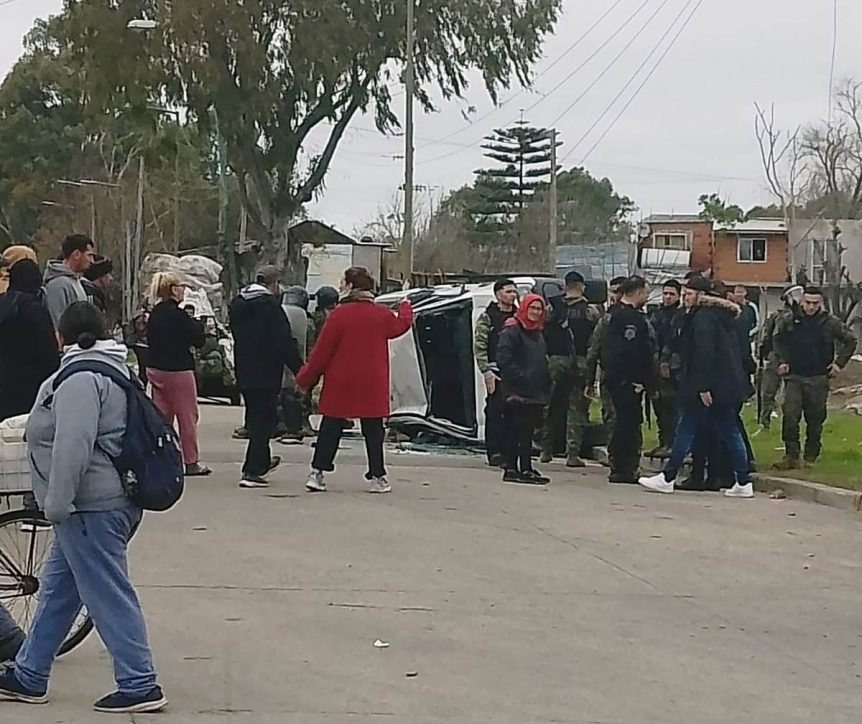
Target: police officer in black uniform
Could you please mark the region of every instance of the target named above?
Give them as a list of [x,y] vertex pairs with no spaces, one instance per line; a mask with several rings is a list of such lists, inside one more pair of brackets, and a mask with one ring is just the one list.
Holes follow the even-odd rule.
[[643,310],[649,292],[645,281],[642,277],[632,276],[620,286],[620,302],[611,310],[610,317],[603,334],[603,349],[602,356],[607,386],[613,402],[616,418],[609,444],[609,455],[611,466],[609,482],[637,484],[642,444],[643,394],[655,388],[655,339]]

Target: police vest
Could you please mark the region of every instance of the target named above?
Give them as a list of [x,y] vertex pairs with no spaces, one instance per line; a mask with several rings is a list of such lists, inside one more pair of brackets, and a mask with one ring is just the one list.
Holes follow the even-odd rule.
[[789,335],[789,361],[791,374],[808,377],[828,375],[828,369],[834,360],[835,351],[833,338],[825,330],[821,318],[803,316],[794,318]]

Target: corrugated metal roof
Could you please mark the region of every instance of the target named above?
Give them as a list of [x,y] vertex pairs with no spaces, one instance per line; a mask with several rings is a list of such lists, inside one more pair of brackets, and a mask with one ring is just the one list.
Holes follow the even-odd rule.
[[643,223],[647,224],[664,223],[701,223],[703,221],[698,214],[677,214],[672,213],[668,214],[653,214],[644,219]]
[[577,271],[589,280],[610,279],[617,276],[627,276],[632,273],[635,246],[628,242],[614,242],[601,244],[583,245],[565,245],[557,248],[557,270],[560,277],[573,270]]
[[778,234],[787,233],[787,226],[783,219],[771,218],[764,218],[760,219],[754,219],[747,221],[734,224],[727,224],[715,223],[715,231],[729,231],[737,233],[755,233]]

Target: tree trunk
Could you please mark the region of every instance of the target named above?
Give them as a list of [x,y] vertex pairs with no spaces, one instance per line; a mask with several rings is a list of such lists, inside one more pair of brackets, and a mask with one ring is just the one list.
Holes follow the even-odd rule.
[[293,217],[279,217],[274,220],[268,236],[264,241],[262,256],[262,264],[274,264],[281,272],[283,284],[305,286],[307,278],[306,262],[301,255],[301,245],[290,237],[289,230],[293,224]]

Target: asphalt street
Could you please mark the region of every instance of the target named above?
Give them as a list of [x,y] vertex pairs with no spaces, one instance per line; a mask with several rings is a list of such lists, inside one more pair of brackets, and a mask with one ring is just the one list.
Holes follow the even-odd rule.
[[[607,485],[600,467],[572,473],[554,465],[554,482],[546,490],[502,484],[499,475],[467,456],[389,455],[392,495],[376,497],[364,493],[361,444],[348,440],[328,494],[304,494],[310,447],[280,448],[288,461],[273,475],[270,490],[250,491],[237,488],[243,445],[228,438],[241,413],[237,409],[206,407],[202,436],[204,459],[216,470],[212,478],[191,480],[184,501],[171,513],[149,516],[133,544],[132,567],[146,613],[161,681],[172,704],[157,720],[177,724],[481,723],[724,724],[859,723],[862,706],[862,516],[790,500],[729,500],[714,494],[653,495],[632,487]],[[96,636],[56,665],[49,706],[0,705],[0,721],[18,724],[88,724],[106,718],[91,711],[91,702],[112,688],[110,662]]]

